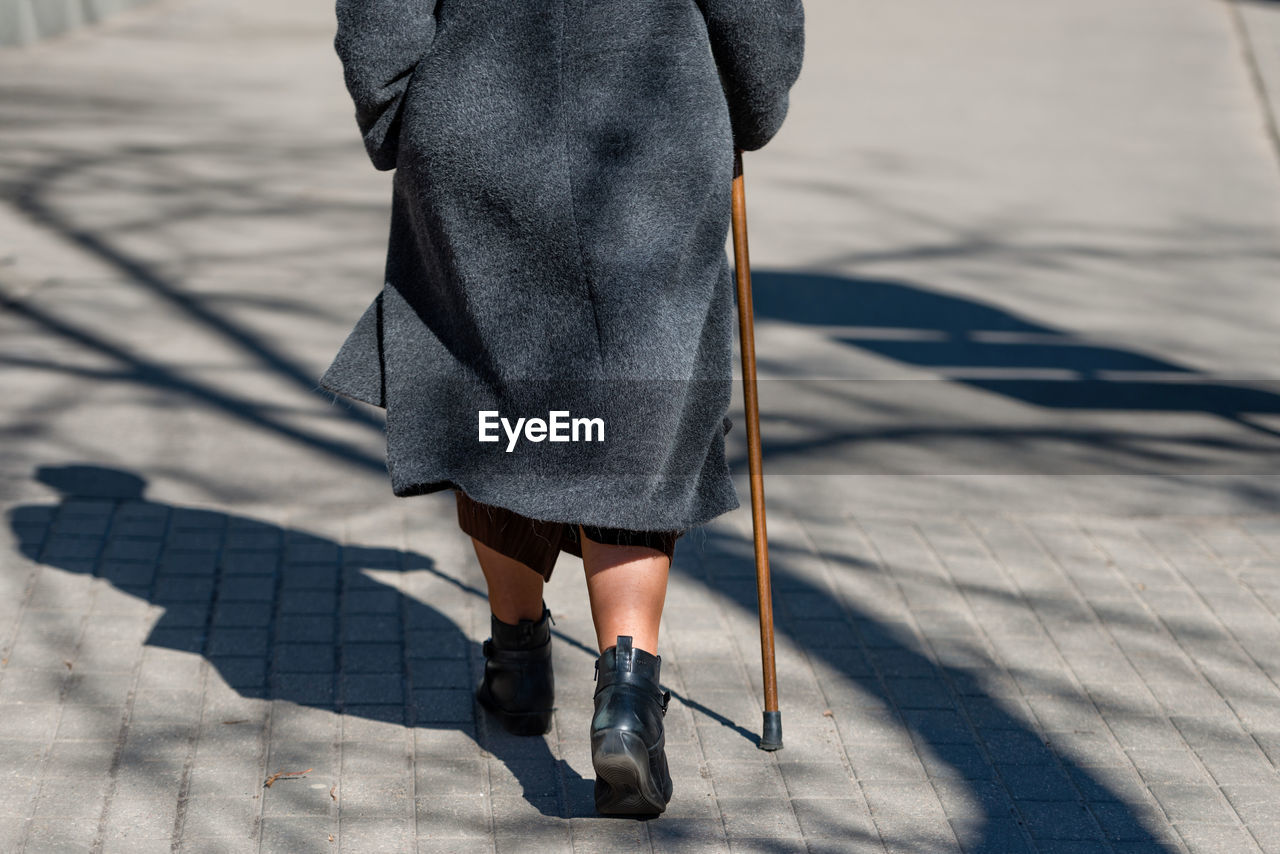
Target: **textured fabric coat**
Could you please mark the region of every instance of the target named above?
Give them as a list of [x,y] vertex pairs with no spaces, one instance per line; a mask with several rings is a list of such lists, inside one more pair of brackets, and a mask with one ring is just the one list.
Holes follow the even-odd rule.
[[[386,409],[388,467],[394,493],[405,497],[455,486],[475,499],[540,519],[643,530],[686,529],[739,506],[723,450],[733,366],[734,287],[726,240],[730,226],[733,147],[758,150],[780,130],[803,58],[802,0],[338,0],[336,46],[367,153],[377,169],[394,171],[385,283],[320,380],[323,388]],[[526,419],[527,430],[509,430],[520,418],[550,421],[561,412],[560,441]],[[481,437],[483,412],[508,421]],[[563,418],[587,418],[575,442]]]

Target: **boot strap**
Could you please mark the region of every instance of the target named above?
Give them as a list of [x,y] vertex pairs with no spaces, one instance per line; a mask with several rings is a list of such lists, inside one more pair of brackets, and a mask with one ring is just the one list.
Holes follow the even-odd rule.
[[[501,664],[518,665],[523,665],[528,663],[530,659],[535,658],[535,653],[540,653],[545,650],[548,644],[528,649],[518,650],[507,650],[499,648],[493,643],[492,639],[486,639],[482,645],[482,652],[485,659]],[[543,656],[537,655],[538,659]]]
[[662,690],[660,686],[646,678],[640,677],[627,678],[612,680],[606,685],[600,685],[600,671],[598,658],[595,667],[595,679],[597,687],[594,693],[598,694],[601,689],[610,685],[627,685],[648,690],[655,690],[661,698],[661,708],[665,717],[669,705],[670,697],[670,691]]

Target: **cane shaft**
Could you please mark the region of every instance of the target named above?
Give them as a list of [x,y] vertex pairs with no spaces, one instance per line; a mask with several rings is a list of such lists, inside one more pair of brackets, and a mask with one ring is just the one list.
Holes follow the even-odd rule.
[[735,262],[744,403],[747,436],[750,485],[760,624],[766,723],[773,712],[777,731],[777,746],[781,747],[774,641],[771,584],[768,556],[754,341],[754,326],[747,233],[745,193],[743,179],[741,149],[735,148],[732,196],[732,225]]

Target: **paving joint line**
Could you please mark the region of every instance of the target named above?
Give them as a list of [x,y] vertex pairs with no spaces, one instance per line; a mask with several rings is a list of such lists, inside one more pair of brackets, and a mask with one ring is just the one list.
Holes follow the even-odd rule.
[[1237,49],[1244,64],[1262,120],[1262,129],[1269,142],[1275,165],[1280,169],[1280,124],[1271,105],[1268,87],[1255,51],[1248,24],[1239,8],[1239,0],[1222,0],[1231,23],[1231,27],[1237,42]]
[[[1019,591],[1028,610],[1033,616],[1050,643],[1062,658],[1069,678],[1079,694],[1093,711],[1104,730],[1115,753],[1125,758],[1126,766],[1142,783],[1149,799],[1147,806],[1155,805],[1163,811],[1163,807],[1151,793],[1148,784],[1122,743],[1107,717],[1099,707],[1092,691],[1088,689],[1060,645],[1045,625],[1039,611],[1027,596],[1015,573],[993,553],[995,559]],[[1012,524],[1032,541],[1058,577],[1071,587],[1080,606],[1088,610],[1093,617],[1095,627],[1106,635],[1118,653],[1135,672],[1139,672],[1122,644],[1116,640],[1105,620],[1101,618],[1092,602],[1043,537],[1032,527],[1025,524],[1025,520],[1013,520]],[[1062,521],[1075,526],[1079,533],[1079,519],[1073,514],[1064,514]],[[1088,808],[1088,802],[1073,779],[1071,783],[1080,795],[1080,801]],[[1118,568],[1114,563],[1106,566],[1113,577],[1119,576]],[[1108,844],[1114,850],[1114,843],[1103,831]],[[1090,547],[1097,553],[1098,547],[1089,540]],[[1115,795],[1116,802],[1124,803],[1119,796]],[[1037,723],[1044,725],[1037,715]],[[1121,577],[1121,581],[1127,586],[1127,581]]]
[[[823,575],[830,594],[840,609],[851,636],[858,640],[858,649],[870,663],[871,657],[866,655],[856,629],[851,607],[835,582],[835,570],[803,520],[796,516],[799,527],[824,570]],[[887,851],[887,846],[872,813],[870,802],[866,795],[864,783],[855,772],[849,755],[850,745],[846,744],[840,727],[832,725],[842,760],[841,764],[849,773],[868,816],[871,816],[881,850]],[[821,679],[816,679],[818,688],[828,708],[834,708]],[[804,644],[797,644],[813,670],[809,650]],[[865,534],[859,530],[859,536],[866,540]]]
[[[72,680],[69,674],[62,683],[57,696],[55,718],[48,744],[39,763],[41,769],[35,796],[32,800],[20,849],[25,852],[31,843],[30,830],[35,820],[35,813],[49,777],[48,770],[57,741],[57,734],[67,707],[67,696],[72,686]],[[99,575],[104,552],[112,525],[108,523],[107,532],[101,535],[98,547],[91,560],[93,577],[90,583],[90,604],[78,618],[79,627],[70,654],[71,658],[66,660],[70,670],[74,673],[74,661],[83,643],[93,605],[100,591],[92,586],[92,582]],[[50,571],[52,564],[46,564],[44,550],[53,531],[54,522],[61,516],[62,508],[50,520],[41,551],[41,568],[33,579],[30,596],[34,599],[34,591],[40,576]],[[105,802],[99,812],[95,838],[102,832],[105,819],[106,806]],[[30,612],[30,598],[24,604],[23,616]],[[111,512],[113,518],[119,503],[114,503]]]
[[[1078,801],[1097,824],[1105,845],[1114,852],[1114,846],[1089,806],[1078,784],[1064,766],[1058,752],[1038,730],[1044,726],[1030,704],[1020,681],[1014,677],[982,620],[977,618],[969,593],[956,583],[944,556],[917,520],[911,519],[911,525],[932,557],[946,573],[956,592],[965,603],[974,623],[992,654],[992,662],[1002,675],[1008,677],[1018,694],[1018,699],[1027,705],[1032,718],[1021,722],[1036,739],[1049,745],[1056,767],[1076,793]],[[1041,632],[1066,663],[1066,658],[1016,577],[994,551],[966,515],[961,514],[954,520],[985,552],[992,565],[1000,572],[1021,601],[1022,608],[1032,616]],[[969,724],[976,744],[990,765],[997,779],[1011,798],[1013,809],[1021,813],[1014,789],[1005,778],[984,740],[979,735],[980,729],[962,702],[957,709]],[[1037,851],[1042,847],[1032,834],[1025,820],[1020,818],[1018,822],[1030,850]],[[1090,696],[1071,672],[1068,664],[1068,678],[1081,697]],[[940,661],[936,649],[926,635],[925,641]],[[952,682],[946,668],[942,667],[944,678]],[[1010,709],[1007,714],[1016,720],[1018,716]]]
[[[1136,535],[1146,541],[1152,550],[1181,581],[1186,585],[1226,632],[1236,650],[1244,656],[1263,677],[1275,684],[1245,647],[1241,643],[1233,629],[1201,594],[1198,588],[1187,579],[1178,563],[1160,549],[1158,545],[1144,532],[1138,527]],[[1241,828],[1255,841],[1260,850],[1264,850],[1261,842],[1231,801],[1222,790],[1224,786],[1204,763],[1200,756],[1188,743],[1187,749],[1209,778],[1213,780],[1215,789],[1237,819]],[[1242,729],[1258,747],[1252,728],[1246,725],[1228,699],[1224,698]],[[1178,731],[1185,744],[1185,737]],[[1207,550],[1209,556],[1213,557],[1212,552]]]
[[[1222,803],[1226,804],[1247,834],[1249,829],[1240,818],[1234,807],[1221,791],[1221,787],[1195,750],[1190,745],[1181,729],[1174,723],[1164,704],[1152,695],[1152,699],[1161,710],[1160,719],[1169,725],[1182,746],[1179,752],[1189,756],[1205,778],[1214,781],[1214,787]],[[1198,676],[1217,694],[1216,689],[1204,674],[1193,656],[1188,652],[1176,633],[1171,630],[1160,613],[1155,610],[1142,596],[1134,596],[1135,600],[1161,627],[1167,636],[1183,653]],[[1098,556],[1104,558],[1104,564],[1113,574],[1124,578],[1120,570],[1120,561],[1102,545],[1086,526],[1077,524],[1077,532],[1087,541]],[[1169,827],[1190,847],[1185,837],[1163,803],[1157,798],[1157,805],[1166,818]],[[1170,567],[1185,586],[1190,589],[1193,595],[1199,596],[1198,592],[1186,579],[1176,567]],[[1112,637],[1120,653],[1132,668],[1134,662],[1125,647]],[[1166,556],[1153,548],[1151,553],[1168,566],[1169,562]],[[1139,772],[1139,776],[1149,792],[1152,784],[1147,782],[1145,777]],[[1142,535],[1139,529],[1135,529],[1138,537],[1145,541],[1149,547],[1153,545]],[[1104,725],[1115,735],[1110,722],[1103,716]],[[1061,565],[1054,554],[1046,547],[1055,564]],[[1123,750],[1124,755],[1132,763],[1128,750]],[[1111,630],[1103,624],[1107,632],[1111,636]],[[1216,613],[1209,609],[1209,613],[1217,617]],[[1146,692],[1151,693],[1148,687]],[[1241,727],[1247,732],[1247,728]],[[1093,606],[1089,603],[1092,611]]]
[[[880,547],[855,515],[851,517],[852,523],[857,529],[874,556],[882,574],[890,579],[903,604],[907,623],[911,628],[918,648],[907,650],[935,665],[946,683],[949,691],[955,697],[959,697],[947,673],[947,668],[937,664],[936,652],[921,628],[910,600],[904,591],[901,582]],[[868,655],[867,659],[883,689],[886,702],[896,714],[907,734],[918,762],[921,758],[919,748],[907,718],[894,695],[888,689],[888,683],[880,666],[873,656]],[[925,774],[925,780],[939,804],[943,804],[935,779],[920,762]],[[951,822],[951,816],[946,816],[948,830],[960,851],[965,847]],[[874,810],[869,810],[883,846],[888,847],[883,830]],[[976,735],[976,729],[963,704],[956,702],[955,709],[968,723]],[[975,737],[974,742],[995,771],[995,766],[986,753],[984,744]],[[918,536],[920,531],[913,520],[908,523]],[[933,552],[926,546],[926,550]]]

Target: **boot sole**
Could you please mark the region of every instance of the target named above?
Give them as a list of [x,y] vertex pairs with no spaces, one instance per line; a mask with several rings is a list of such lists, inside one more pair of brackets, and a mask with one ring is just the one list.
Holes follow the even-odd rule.
[[477,692],[476,697],[482,707],[500,723],[504,730],[513,735],[522,736],[540,736],[546,734],[551,728],[553,710],[549,710],[524,713],[513,713],[505,711],[495,706],[483,692]]
[[[663,813],[668,801],[659,790],[651,772],[650,757],[641,740],[635,733],[622,730],[607,730],[592,735],[592,762],[597,775],[595,798],[597,812],[606,815],[654,815]],[[662,743],[656,749],[661,751]]]

